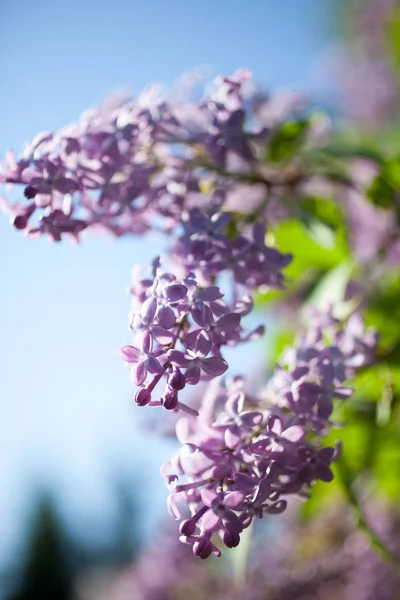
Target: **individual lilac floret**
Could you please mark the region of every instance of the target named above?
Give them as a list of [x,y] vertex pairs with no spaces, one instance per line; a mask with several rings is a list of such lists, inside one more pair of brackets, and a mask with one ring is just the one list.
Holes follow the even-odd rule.
[[285,357],[269,382],[266,397],[256,402],[245,394],[241,381],[229,382],[225,385],[213,383],[206,394],[197,419],[183,417],[177,423],[176,432],[182,447],[172,461],[163,466],[162,473],[170,491],[168,503],[170,513],[177,519],[181,518],[179,504],[185,502],[190,511],[180,525],[181,541],[193,545],[194,555],[207,559],[212,553],[218,556],[220,552],[211,539],[216,533],[227,548],[239,545],[241,534],[255,518],[282,513],[286,509],[289,498],[294,495],[307,498],[315,481],[330,482],[333,478],[331,465],[339,455],[339,447],[323,447],[323,437],[334,423],[330,420],[334,399],[346,399],[353,391],[342,385],[346,377],[354,375],[357,369],[372,361],[376,345],[376,337],[373,331],[365,331],[359,317],[353,316],[344,324],[327,314],[315,314],[312,324]]
[[[131,291],[133,298],[133,312],[130,319],[130,328],[134,331],[135,340],[133,344],[123,346],[120,350],[120,356],[129,367],[133,383],[141,388],[135,395],[135,400],[138,405],[164,406],[165,410],[194,412],[180,400],[180,393],[188,385],[196,385],[201,381],[208,381],[224,374],[228,368],[228,364],[222,355],[224,346],[237,344],[253,338],[262,331],[244,333],[241,324],[242,315],[246,313],[244,306],[251,307],[246,297],[232,306],[226,303],[223,298],[223,292],[215,285],[202,289],[199,285],[194,274],[190,273],[184,280],[178,281],[172,273],[163,273],[160,268],[160,260],[154,260],[151,279],[140,280]],[[163,382],[165,386],[156,397],[156,387]]]

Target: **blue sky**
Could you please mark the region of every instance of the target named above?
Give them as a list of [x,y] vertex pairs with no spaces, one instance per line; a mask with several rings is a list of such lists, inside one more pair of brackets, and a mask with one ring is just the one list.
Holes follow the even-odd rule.
[[[88,235],[79,247],[67,243],[55,246],[44,240],[27,240],[8,225],[7,218],[0,216],[1,262],[0,329],[2,335],[0,347],[0,568],[18,542],[21,526],[37,482],[55,484],[67,513],[79,515],[90,527],[112,513],[112,500],[107,482],[122,465],[133,480],[143,475],[152,495],[158,489],[158,469],[164,446],[135,426],[137,413],[132,405],[132,387],[117,355],[117,348],[129,339],[126,325],[129,300],[124,291],[129,282],[131,268],[135,262],[148,262],[154,251],[153,242],[103,239]],[[17,150],[39,131],[64,125],[115,88],[127,87],[137,91],[151,81],[174,82],[183,72],[200,65],[210,65],[214,73],[230,73],[242,66],[251,68],[257,79],[271,89],[278,87],[312,90],[315,83],[315,64],[329,37],[329,25],[335,8],[335,0],[97,0],[42,1],[2,0],[0,31],[0,156],[9,146]]]

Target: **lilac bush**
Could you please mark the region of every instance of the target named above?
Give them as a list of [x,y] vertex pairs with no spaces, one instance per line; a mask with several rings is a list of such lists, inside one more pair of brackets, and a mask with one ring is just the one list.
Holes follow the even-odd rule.
[[[351,194],[358,194],[364,203],[379,166],[375,165],[371,176],[360,182],[350,160],[339,170],[328,162],[324,153],[329,127],[296,94],[268,98],[252,84],[250,72],[242,70],[229,77],[218,77],[211,92],[199,101],[171,100],[147,92],[135,99],[112,98],[97,109],[85,112],[77,122],[55,132],[40,133],[17,158],[10,150],[0,169],[0,181],[7,193],[1,202],[14,227],[30,237],[45,235],[57,243],[67,236],[78,242],[87,230],[106,232],[118,237],[156,232],[165,235],[168,243],[162,258],[155,256],[147,278],[136,277],[131,290],[132,308],[129,320],[133,344],[121,346],[120,357],[129,369],[138,407],[161,407],[180,416],[175,430],[181,449],[161,470],[169,489],[168,510],[177,519],[181,519],[180,506],[185,506],[179,537],[200,559],[221,554],[221,546],[238,547],[242,533],[256,518],[283,513],[292,497],[309,498],[314,483],[333,481],[331,465],[340,456],[340,445],[326,445],[325,437],[337,424],[332,411],[354,394],[348,380],[375,363],[378,337],[374,329],[365,327],[355,305],[339,320],[336,309],[352,298],[342,297],[339,305],[310,311],[308,323],[294,344],[283,353],[264,387],[255,390],[249,372],[245,380],[228,372],[227,348],[250,342],[265,333],[263,323],[251,330],[245,322],[260,294],[283,294],[294,281],[284,273],[303,250],[295,244],[283,250],[277,242],[277,225],[292,221],[328,220],[310,193],[322,185],[334,198],[335,208],[345,215],[351,244],[365,233],[364,221],[355,219]],[[367,265],[394,249],[385,236],[366,258]],[[201,401],[194,407],[189,390],[201,390]],[[382,208],[393,225],[393,211]],[[366,272],[357,284],[365,286]]]

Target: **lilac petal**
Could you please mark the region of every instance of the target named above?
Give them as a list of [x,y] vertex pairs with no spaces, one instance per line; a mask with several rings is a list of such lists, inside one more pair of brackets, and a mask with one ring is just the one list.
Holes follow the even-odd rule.
[[214,377],[221,375],[228,369],[228,364],[223,358],[217,357],[212,357],[208,358],[201,359],[201,367],[204,372],[208,375]]
[[252,490],[255,487],[256,483],[254,479],[249,475],[244,473],[238,473],[235,478],[235,487],[239,487],[241,490],[248,491]]
[[219,317],[227,313],[229,309],[228,308],[223,300],[219,300],[211,302],[210,307],[212,311],[213,314],[217,317]]
[[231,531],[234,533],[239,533],[243,530],[243,526],[241,521],[237,515],[232,511],[230,510],[226,510],[223,515],[222,520],[223,524]]
[[250,427],[258,425],[263,421],[263,414],[259,412],[255,411],[248,411],[250,412],[241,413],[240,417],[242,421],[245,426]]
[[333,410],[333,404],[331,398],[327,396],[322,396],[318,402],[317,413],[318,417],[322,418],[323,419],[327,419],[331,414]]
[[195,346],[195,350],[196,354],[202,356],[200,357],[205,357],[210,352],[212,344],[210,339],[208,335],[205,331],[200,331],[199,335],[197,336]]
[[197,337],[201,330],[202,329],[197,329],[191,331],[184,336],[184,338],[183,342],[186,348],[194,349],[196,342]]
[[191,385],[195,385],[199,382],[201,373],[200,367],[196,365],[192,365],[194,366],[189,367],[185,373],[186,380],[187,384]]
[[172,343],[175,339],[175,335],[174,334],[163,327],[156,325],[154,325],[151,330],[153,336],[160,344],[165,345]]
[[244,399],[244,395],[242,392],[238,392],[238,393],[231,395],[227,401],[225,406],[225,410],[228,415],[232,417],[236,417],[243,409]]
[[39,133],[32,139],[31,144],[31,149],[35,149],[40,145],[45,142],[52,140],[54,135],[53,132],[49,131],[44,131]]
[[320,463],[316,465],[316,472],[318,477],[321,481],[328,482],[332,481],[334,477],[332,471],[326,464]]
[[275,415],[271,415],[268,419],[268,430],[276,434],[277,435],[281,435],[283,428],[283,424],[282,420],[279,416]]
[[270,495],[272,490],[271,487],[271,483],[269,478],[268,477],[264,477],[260,482],[257,488],[256,496],[256,500],[259,504],[260,503],[264,502]]
[[217,300],[223,297],[223,294],[220,289],[216,286],[211,286],[202,290],[197,294],[197,298],[198,298],[204,301],[208,302]]
[[284,500],[280,500],[266,507],[265,508],[266,512],[270,514],[279,514],[283,512],[286,508],[288,503]]
[[175,428],[176,437],[181,444],[185,444],[188,440],[190,436],[190,431],[189,422],[187,418],[185,417],[181,417],[177,422]]
[[151,297],[144,301],[141,310],[141,317],[145,325],[149,325],[153,322],[157,309],[158,305],[157,298]]
[[319,366],[319,372],[320,370],[322,384],[324,387],[328,387],[332,385],[334,378],[334,368],[332,362],[328,359],[324,359]]
[[195,322],[202,327],[204,327],[211,324],[213,320],[212,311],[208,306],[203,303],[196,303],[191,310],[191,314]]
[[233,491],[235,492],[228,492],[225,497],[224,500],[224,505],[229,508],[236,508],[242,504],[245,498],[245,494],[242,494],[244,493],[237,491]]
[[177,480],[178,479],[177,475],[173,473],[174,470],[171,463],[167,462],[162,465],[160,469],[160,473],[166,483],[170,483]]
[[51,203],[52,199],[51,195],[46,193],[40,193],[35,196],[35,205],[38,207],[44,208],[48,207]]
[[248,335],[245,336],[244,340],[247,341],[255,341],[259,339],[264,335],[266,330],[264,325],[258,325],[254,330],[250,331]]
[[241,439],[241,433],[239,427],[235,426],[233,426],[226,429],[224,438],[226,446],[231,449],[233,449],[237,446]]
[[308,365],[301,365],[303,366],[299,366],[295,367],[291,374],[293,378],[293,379],[298,380],[305,376],[309,371],[310,370]]
[[215,479],[231,478],[232,476],[233,467],[232,464],[228,463],[224,463],[220,465],[218,465],[213,467],[210,472],[210,476]]
[[203,215],[199,209],[193,209],[190,214],[189,219],[190,225],[194,231],[207,231],[209,226],[209,219],[204,215]]
[[39,184],[43,182],[43,177],[41,173],[32,168],[28,167],[22,171],[22,178],[25,183],[35,184]]
[[305,436],[305,432],[302,427],[298,426],[292,426],[288,428],[282,433],[282,437],[292,442],[297,442],[301,441],[304,437]]
[[156,277],[158,271],[161,265],[161,257],[159,256],[157,256],[152,260],[151,265],[151,270],[153,277]]
[[170,329],[174,326],[176,322],[176,318],[174,312],[171,307],[167,306],[163,306],[158,309],[157,315],[157,319],[160,326],[166,329]]
[[214,511],[210,509],[203,515],[201,523],[202,524],[202,528],[206,531],[212,532],[217,530],[219,527],[221,522],[221,518]]
[[332,460],[334,456],[336,450],[332,447],[324,447],[318,451],[318,461],[329,464]]
[[148,354],[151,353],[153,344],[153,340],[152,335],[149,330],[145,330],[140,336],[138,340],[139,344],[139,346],[144,354]]
[[213,490],[208,488],[203,488],[201,491],[201,498],[203,502],[206,506],[211,507],[214,502],[219,498],[218,494]]
[[349,318],[347,322],[347,331],[354,337],[362,337],[364,330],[364,323],[359,313],[353,313]]
[[354,392],[353,388],[347,387],[342,387],[340,388],[336,388],[333,393],[336,398],[345,400],[346,399],[350,397],[353,393]]
[[168,360],[175,366],[184,367],[188,367],[191,365],[192,361],[187,355],[180,351],[178,350],[172,349],[167,352]]
[[79,189],[79,185],[73,180],[69,178],[61,176],[56,178],[53,184],[53,186],[55,189],[63,194],[73,193]]
[[215,327],[222,331],[230,331],[236,329],[240,324],[240,316],[236,313],[228,313],[219,318],[215,324]]
[[188,290],[186,286],[182,284],[172,284],[168,286],[167,285],[166,291],[165,289],[167,300],[170,302],[176,302],[184,298],[187,293]]
[[265,226],[259,221],[258,221],[253,225],[252,232],[253,238],[255,242],[258,246],[263,247],[265,246]]
[[119,356],[125,361],[131,363],[135,363],[139,361],[141,354],[140,350],[137,348],[133,346],[129,345],[125,345],[119,349]]
[[140,362],[131,367],[131,374],[132,380],[134,384],[139,386],[142,385],[145,380],[147,376],[147,366],[145,362]]
[[242,317],[246,316],[253,310],[254,304],[252,298],[249,296],[244,296],[240,301],[236,303],[235,308],[235,312],[236,312]]
[[169,494],[167,501],[167,507],[169,514],[177,520],[180,519],[181,515],[176,503],[175,499],[173,495],[174,494]]
[[232,213],[231,213],[224,211],[222,212],[216,213],[212,216],[211,221],[215,230],[218,230],[224,227],[231,221],[232,217]]
[[157,359],[152,356],[149,356],[146,362],[147,364],[148,371],[152,374],[159,374],[163,372],[163,369],[161,365]]

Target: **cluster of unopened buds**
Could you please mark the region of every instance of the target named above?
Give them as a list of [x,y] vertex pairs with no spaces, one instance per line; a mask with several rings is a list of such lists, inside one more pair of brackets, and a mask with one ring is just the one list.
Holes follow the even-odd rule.
[[[211,536],[217,532],[227,548],[239,545],[241,532],[257,517],[284,512],[289,496],[307,496],[314,481],[331,481],[330,466],[339,449],[322,446],[323,437],[330,427],[334,399],[347,399],[353,391],[344,382],[373,359],[377,336],[365,330],[356,314],[343,324],[327,313],[314,315],[312,326],[283,360],[258,398],[249,396],[241,379],[223,379],[229,366],[223,355],[226,347],[251,341],[263,334],[263,326],[248,331],[242,321],[253,309],[252,295],[261,289],[284,287],[284,269],[293,258],[266,241],[266,201],[276,185],[282,192],[302,175],[290,168],[285,172],[260,164],[260,153],[270,137],[272,127],[297,107],[298,97],[277,103],[267,98],[258,108],[251,131],[246,128],[246,101],[241,93],[250,75],[243,70],[232,77],[219,78],[215,92],[202,102],[173,105],[155,98],[110,102],[98,110],[86,113],[78,123],[57,132],[42,134],[27,146],[21,159],[10,153],[0,171],[0,182],[10,187],[23,186],[26,202],[2,200],[14,226],[31,235],[47,234],[57,242],[66,234],[78,239],[83,230],[96,227],[118,236],[160,230],[168,234],[167,268],[155,258],[149,278],[136,280],[131,290],[133,305],[129,324],[134,335],[133,344],[121,347],[120,356],[130,369],[137,406],[156,406],[184,415],[177,421],[177,435],[183,449],[161,470],[170,489],[168,505],[171,513],[180,519],[178,504],[183,501],[191,514],[181,522],[181,540],[192,545],[194,554],[203,558],[220,553]],[[246,181],[253,173],[263,190],[257,205],[247,210],[246,192],[234,208],[230,194],[238,184],[238,172]],[[188,389],[209,382],[200,407],[191,405]]]

